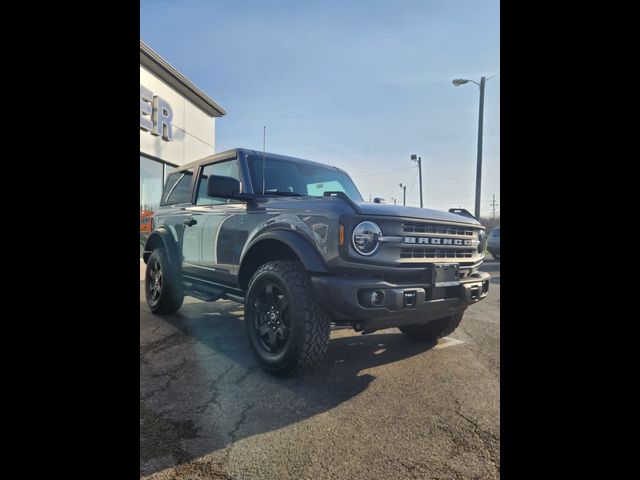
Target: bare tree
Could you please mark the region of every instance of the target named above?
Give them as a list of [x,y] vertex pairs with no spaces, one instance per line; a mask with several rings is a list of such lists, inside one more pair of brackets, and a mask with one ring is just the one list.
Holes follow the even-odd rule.
[[499,215],[494,218],[492,217],[481,217],[480,220],[481,224],[485,227],[487,233],[491,231],[494,227],[500,226],[500,217]]

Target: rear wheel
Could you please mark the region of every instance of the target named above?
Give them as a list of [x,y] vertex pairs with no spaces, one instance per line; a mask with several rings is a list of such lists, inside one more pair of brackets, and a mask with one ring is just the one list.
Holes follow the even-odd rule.
[[299,261],[270,261],[257,269],[249,283],[245,304],[245,324],[250,344],[261,366],[267,371],[278,374],[287,374],[300,372],[311,368],[322,360],[328,348],[330,332],[330,316],[316,300],[307,273]]
[[167,314],[176,312],[182,305],[184,297],[180,283],[180,279],[172,266],[169,262],[164,248],[157,248],[151,254],[147,262],[145,277],[145,290],[147,303],[153,313],[162,314]]
[[399,328],[404,334],[412,338],[423,341],[434,341],[450,334],[459,326],[463,316],[463,312],[451,316],[432,321],[426,324],[420,325],[412,325]]

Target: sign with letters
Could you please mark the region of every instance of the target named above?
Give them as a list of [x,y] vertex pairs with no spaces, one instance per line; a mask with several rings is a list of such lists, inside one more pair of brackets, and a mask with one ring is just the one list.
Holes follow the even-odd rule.
[[159,136],[166,141],[172,141],[172,124],[173,112],[171,106],[167,101],[156,95],[150,90],[140,84],[140,128],[151,133],[152,135]]

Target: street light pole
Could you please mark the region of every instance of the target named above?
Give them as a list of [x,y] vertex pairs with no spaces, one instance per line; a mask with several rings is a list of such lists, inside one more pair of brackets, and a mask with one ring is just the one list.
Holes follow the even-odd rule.
[[[454,79],[452,83],[456,86],[462,85],[471,82],[479,86],[480,91],[479,108],[478,136],[477,153],[476,189],[475,194],[475,217],[479,219],[480,217],[481,180],[482,170],[482,157],[483,135],[483,123],[484,101],[485,84],[487,79],[483,76],[482,76],[479,83],[475,81],[466,79]],[[499,72],[489,77],[489,79],[498,74]]]
[[403,190],[403,206],[406,206],[406,190],[407,186],[400,183],[399,185]]

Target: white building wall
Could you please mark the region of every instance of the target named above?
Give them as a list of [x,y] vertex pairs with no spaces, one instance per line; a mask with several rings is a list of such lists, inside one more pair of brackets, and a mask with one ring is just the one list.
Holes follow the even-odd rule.
[[140,129],[140,152],[179,166],[215,153],[215,118],[206,113],[176,91],[151,72],[140,65],[140,84],[169,103],[173,112],[172,128],[173,140],[168,142],[160,136],[154,136],[150,132]]

